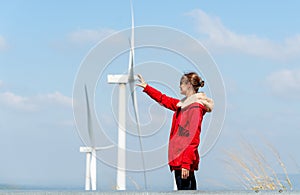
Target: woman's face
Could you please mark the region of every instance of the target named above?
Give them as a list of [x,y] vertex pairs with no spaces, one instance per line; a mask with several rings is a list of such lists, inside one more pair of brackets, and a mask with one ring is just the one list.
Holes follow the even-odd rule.
[[186,77],[182,77],[180,81],[180,92],[182,95],[186,95],[187,91],[190,89],[191,85],[187,78]]

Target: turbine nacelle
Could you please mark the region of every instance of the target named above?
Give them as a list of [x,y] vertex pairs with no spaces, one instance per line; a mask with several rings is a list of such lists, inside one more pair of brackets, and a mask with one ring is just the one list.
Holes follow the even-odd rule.
[[110,84],[126,84],[132,82],[136,80],[138,80],[138,76],[136,75],[135,74],[132,80],[132,77],[130,75],[126,74],[127,75],[123,74],[125,75],[119,74],[115,75],[108,75],[107,78],[107,82]]

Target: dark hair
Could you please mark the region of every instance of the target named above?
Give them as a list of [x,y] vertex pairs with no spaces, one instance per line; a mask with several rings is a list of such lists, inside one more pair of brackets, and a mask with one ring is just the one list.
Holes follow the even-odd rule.
[[204,81],[202,79],[197,73],[193,72],[188,72],[190,73],[185,73],[182,77],[182,78],[184,77],[188,79],[188,80],[192,85],[196,93],[197,91],[198,93],[199,88],[204,86]]

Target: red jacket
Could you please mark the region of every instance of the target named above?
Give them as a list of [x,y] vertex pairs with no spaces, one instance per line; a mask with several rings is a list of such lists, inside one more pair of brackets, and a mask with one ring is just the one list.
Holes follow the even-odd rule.
[[200,143],[200,137],[202,120],[205,113],[211,111],[213,107],[213,101],[206,97],[204,93],[197,93],[187,98],[180,100],[175,98],[169,97],[157,90],[148,85],[143,89],[150,97],[159,103],[163,106],[173,111],[174,111],[171,130],[169,140],[169,149],[168,153],[169,165],[171,170],[178,170],[182,168],[185,168],[192,171],[194,170],[198,170],[199,158],[198,147]]

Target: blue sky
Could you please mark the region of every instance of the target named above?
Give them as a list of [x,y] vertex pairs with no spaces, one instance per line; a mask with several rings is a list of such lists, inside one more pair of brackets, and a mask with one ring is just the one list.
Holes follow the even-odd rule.
[[[113,33],[129,28],[131,24],[129,1],[120,0],[102,1],[65,1],[61,2],[47,1],[1,1],[0,14],[0,141],[0,152],[3,158],[0,163],[0,184],[23,185],[33,186],[38,185],[56,188],[83,188],[84,181],[85,155],[79,152],[79,147],[83,145],[74,123],[72,104],[73,85],[82,61],[91,49],[101,40]],[[222,187],[226,189],[237,188],[231,172],[224,169],[224,161],[228,158],[223,150],[243,153],[239,145],[243,137],[260,151],[265,151],[269,161],[275,162],[263,139],[269,141],[278,151],[286,165],[289,174],[299,174],[300,157],[298,149],[300,107],[298,101],[300,97],[300,54],[299,2],[295,0],[285,1],[250,1],[246,2],[230,1],[223,3],[213,0],[175,2],[171,1],[146,0],[147,1],[134,1],[135,26],[152,25],[167,26],[189,34],[205,46],[218,66],[226,87],[227,103],[227,112],[222,132],[213,150],[202,160],[200,170],[197,175],[199,189]],[[172,190],[172,177],[166,166],[148,172],[149,182],[152,190]],[[111,190],[115,184],[115,169],[99,161],[98,166],[99,189]],[[141,173],[128,173],[128,188],[135,189],[134,181],[143,186]],[[168,130],[172,113],[157,109],[169,117],[164,127],[167,131],[161,134],[162,140],[152,144],[158,145],[168,138]],[[104,127],[110,129],[117,128],[109,114],[104,112],[100,117],[108,116]],[[138,96],[145,104],[145,109],[152,103],[141,92]],[[283,172],[280,166],[275,163],[270,163],[279,174]],[[108,100],[100,96],[97,107]],[[137,52],[136,57],[138,62],[144,62]],[[116,139],[116,130],[112,130],[111,134]],[[125,55],[123,61],[127,64],[128,60]],[[112,86],[104,85],[108,89],[113,90]],[[158,183],[157,174],[162,175]],[[126,64],[120,71],[126,71]],[[145,78],[151,80],[151,73]]]

